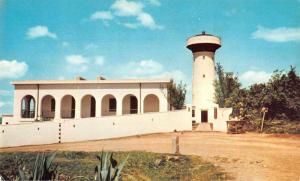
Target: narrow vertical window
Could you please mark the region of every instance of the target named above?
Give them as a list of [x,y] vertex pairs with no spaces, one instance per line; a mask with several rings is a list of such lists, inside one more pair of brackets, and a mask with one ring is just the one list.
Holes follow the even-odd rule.
[[192,117],[195,117],[195,110],[192,110]]
[[53,97],[51,100],[51,112],[54,112],[55,110],[55,99]]
[[214,119],[217,119],[217,108],[214,108]]
[[109,112],[116,112],[116,99],[114,98],[110,98],[109,101]]

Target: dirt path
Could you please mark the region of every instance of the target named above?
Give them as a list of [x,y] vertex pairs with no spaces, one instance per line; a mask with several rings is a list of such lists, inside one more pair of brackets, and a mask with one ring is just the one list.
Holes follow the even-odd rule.
[[61,150],[84,151],[98,151],[103,149],[107,150],[122,151],[140,150],[154,152],[167,153],[171,153],[171,140],[175,135],[179,135],[180,139],[180,152],[183,154],[189,154],[198,155],[222,167],[237,180],[251,180],[255,181],[276,180],[281,181],[285,180],[290,181],[300,181],[300,136],[294,136],[290,137],[282,136],[273,136],[261,134],[252,134],[232,135],[221,133],[209,132],[205,133],[195,132],[185,132],[183,133],[175,133],[157,134],[116,139],[108,140],[92,141],[76,143],[70,143],[35,146],[30,146],[0,149],[0,152],[29,151]]

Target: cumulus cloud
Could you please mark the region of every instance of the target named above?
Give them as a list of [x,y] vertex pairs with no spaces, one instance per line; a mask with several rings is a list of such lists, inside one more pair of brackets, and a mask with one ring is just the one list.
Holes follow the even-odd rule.
[[126,78],[166,78],[173,79],[177,82],[181,81],[186,82],[187,80],[185,74],[180,70],[166,70],[164,66],[160,63],[151,59],[147,60],[135,61],[130,62],[125,65],[119,65],[118,70],[118,74]]
[[114,11],[115,9],[115,14],[118,16],[136,16],[143,12],[144,5],[142,3],[133,1],[121,0],[116,0],[112,5],[111,7]]
[[90,17],[91,20],[107,20],[105,21],[109,20],[112,20],[113,18],[113,16],[110,11],[97,11],[93,13]]
[[148,0],[148,2],[152,5],[157,6],[161,6],[161,4],[159,0]]
[[0,79],[13,78],[18,78],[24,76],[28,69],[28,65],[24,62],[20,62],[16,60],[8,61],[10,60],[0,60]]
[[157,73],[161,71],[163,67],[161,64],[155,61],[151,60],[140,60],[142,61],[134,62],[129,62],[127,66],[126,71],[130,72],[130,74],[137,75],[137,76],[146,75]]
[[5,102],[0,101],[0,108],[4,107],[6,104]]
[[31,39],[33,39],[43,37],[47,37],[55,39],[57,38],[57,35],[54,33],[49,31],[48,28],[49,27],[39,25],[38,26],[32,27],[28,29],[27,33],[27,37]]
[[260,26],[259,25],[256,31],[252,33],[252,37],[255,39],[261,39],[266,41],[275,42],[281,42],[296,41],[300,41],[300,27],[294,28],[284,27],[274,28],[276,29],[267,28]]
[[79,65],[87,63],[87,58],[86,58],[81,55],[69,55],[65,57],[66,61],[70,64],[77,65]]
[[243,85],[246,86],[253,85],[251,84],[258,83],[263,83],[267,82],[270,78],[272,74],[273,73],[268,73],[264,71],[256,71],[250,70],[248,71],[247,71],[242,74],[241,73],[240,80],[241,80]]
[[[137,1],[123,0],[116,0],[111,6],[109,11],[97,11],[93,13],[90,17],[90,20],[102,20],[104,24],[104,25],[108,26],[108,20],[112,20],[116,17],[120,17],[118,18],[125,17],[130,18],[134,18],[136,22],[124,22],[118,23],[121,21],[116,19],[116,23],[132,29],[143,27],[151,29],[161,29],[164,27],[162,26],[157,24],[152,16],[148,13],[144,11],[144,7],[145,7],[143,3]],[[157,0],[149,0],[149,4],[159,6],[160,2]]]
[[105,60],[104,56],[96,56],[95,59],[95,64],[101,66],[103,66],[105,61]]
[[75,55],[69,55],[65,57],[66,62],[69,64],[69,70],[71,70],[73,72],[84,72],[88,70],[88,58],[85,57],[81,55],[77,54]]
[[10,94],[10,92],[6,90],[0,90],[0,96],[6,96]]
[[151,29],[161,29],[162,27],[163,26],[158,26],[151,15],[147,13],[142,13],[140,14],[139,14],[137,18],[141,25],[145,27],[147,27]]

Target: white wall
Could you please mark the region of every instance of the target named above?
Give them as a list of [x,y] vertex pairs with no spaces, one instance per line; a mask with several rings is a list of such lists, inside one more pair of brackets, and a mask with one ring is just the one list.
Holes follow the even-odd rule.
[[217,119],[212,121],[213,125],[213,130],[216,131],[227,132],[227,121],[229,120],[229,116],[232,112],[232,108],[218,108],[218,117]]
[[1,125],[0,128],[0,147],[10,147],[28,145],[49,144],[54,143],[58,143],[59,139],[59,132],[58,123],[52,122],[44,122],[36,123],[38,122],[34,123],[21,124],[11,125]]
[[61,124],[61,142],[69,142],[91,140],[129,136],[150,133],[172,132],[175,130],[179,131],[192,130],[191,117],[191,112],[185,110],[171,112],[153,113],[118,116],[111,116],[96,118],[85,118],[76,120],[72,119],[68,120],[61,120],[61,123],[50,121],[46,122],[11,125],[0,125],[0,147],[8,147],[28,145],[48,144],[53,143],[58,143],[59,139],[59,124]]
[[121,137],[142,134],[154,133],[167,132],[171,132],[175,130],[179,131],[188,130],[192,130],[191,117],[191,113],[185,110],[181,111],[158,113],[152,113],[132,115],[116,116],[112,116],[97,118],[93,118],[77,120],[70,120],[62,122],[62,132],[61,136],[62,142],[66,142],[79,141],[100,139]]

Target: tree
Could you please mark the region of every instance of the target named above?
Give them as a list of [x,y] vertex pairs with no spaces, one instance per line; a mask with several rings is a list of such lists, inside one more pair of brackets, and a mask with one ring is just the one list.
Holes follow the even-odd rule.
[[217,74],[217,78],[215,81],[215,102],[221,107],[233,107],[233,104],[237,103],[236,101],[240,93],[239,94],[240,88],[240,84],[238,80],[238,77],[236,76],[231,72],[224,72],[224,70],[221,64],[219,63],[217,63],[216,70]]
[[186,94],[186,84],[183,84],[182,81],[178,84],[176,84],[172,79],[170,86],[169,84],[168,90],[170,97],[170,102],[171,106],[178,110],[182,108],[185,102]]

